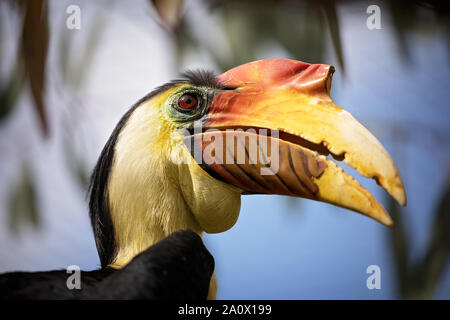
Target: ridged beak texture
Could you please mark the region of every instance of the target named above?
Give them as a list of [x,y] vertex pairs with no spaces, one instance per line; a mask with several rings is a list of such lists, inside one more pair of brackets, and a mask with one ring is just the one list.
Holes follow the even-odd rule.
[[[207,163],[208,170],[224,181],[240,188],[246,193],[256,193],[279,194],[303,197],[329,203],[359,212],[387,225],[392,225],[392,220],[381,204],[351,176],[347,174],[333,161],[326,159],[324,155],[331,154],[335,159],[342,160],[365,177],[372,178],[402,205],[406,205],[406,196],[400,175],[392,159],[378,140],[348,112],[334,104],[329,95],[334,68],[329,65],[304,63],[299,61],[280,59],[270,59],[248,63],[229,70],[218,77],[218,81],[233,90],[225,90],[217,94],[211,104],[204,124],[204,129],[218,129],[226,142],[217,145],[207,132],[195,135],[190,138],[204,150],[216,149],[213,153],[204,154],[203,158]],[[240,149],[246,161],[236,164],[216,160],[231,157],[238,158]],[[267,158],[279,160],[274,170]],[[256,141],[257,153],[252,152],[252,141]],[[264,173],[264,167],[272,169],[272,174]],[[241,133],[235,130],[227,133],[227,129],[242,129]],[[278,129],[278,137],[272,134]]]

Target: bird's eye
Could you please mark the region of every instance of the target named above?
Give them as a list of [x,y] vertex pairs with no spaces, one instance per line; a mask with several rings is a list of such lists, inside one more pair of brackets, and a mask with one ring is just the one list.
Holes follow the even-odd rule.
[[183,94],[178,100],[178,107],[182,109],[181,110],[189,111],[195,109],[198,105],[199,100],[197,96],[193,94],[189,93],[190,94]]

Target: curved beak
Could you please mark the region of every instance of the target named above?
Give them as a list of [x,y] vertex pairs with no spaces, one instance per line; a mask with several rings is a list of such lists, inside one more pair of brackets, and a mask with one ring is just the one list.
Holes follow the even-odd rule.
[[329,95],[334,68],[328,65],[303,63],[298,61],[281,59],[270,59],[253,62],[231,69],[218,77],[218,81],[229,89],[216,94],[204,119],[202,131],[187,138],[191,146],[201,150],[202,158],[195,160],[212,175],[239,188],[245,193],[260,193],[296,196],[326,202],[362,213],[386,225],[393,225],[392,219],[380,203],[351,176],[347,174],[333,161],[326,158],[329,154],[336,160],[343,161],[365,177],[372,178],[402,205],[406,205],[406,196],[400,175],[390,156],[377,139],[348,112],[335,105]]

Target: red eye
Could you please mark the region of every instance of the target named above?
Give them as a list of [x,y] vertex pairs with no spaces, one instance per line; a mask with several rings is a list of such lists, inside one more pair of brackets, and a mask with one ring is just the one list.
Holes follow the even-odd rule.
[[185,94],[181,96],[178,101],[178,106],[183,109],[188,110],[190,110],[198,106],[198,98],[191,94]]

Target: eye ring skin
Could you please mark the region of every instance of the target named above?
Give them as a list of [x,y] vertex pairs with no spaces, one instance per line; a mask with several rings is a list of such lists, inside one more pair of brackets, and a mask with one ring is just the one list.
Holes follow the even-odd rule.
[[[188,90],[190,91],[185,91],[177,98],[176,103],[173,104],[174,109],[181,113],[186,114],[193,114],[197,111],[203,107],[204,100],[202,96],[202,95],[197,92]],[[184,108],[180,106],[180,102],[182,98],[188,96],[190,96],[196,100],[196,105],[191,108]]]
[[[216,95],[224,91],[233,90],[231,89],[220,89],[192,87],[185,87],[173,94],[168,105],[168,116],[176,122],[180,128],[192,128],[195,121],[199,120],[203,122],[207,120],[205,117],[208,113],[211,104]],[[185,95],[192,95],[196,97],[198,102],[196,107],[191,109],[184,109],[178,106],[178,100]]]

